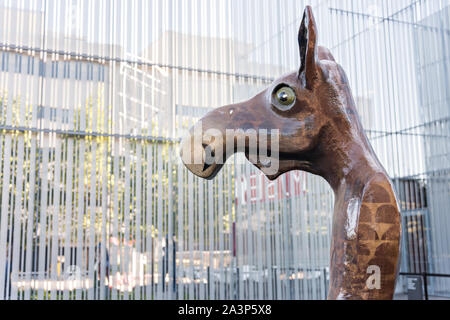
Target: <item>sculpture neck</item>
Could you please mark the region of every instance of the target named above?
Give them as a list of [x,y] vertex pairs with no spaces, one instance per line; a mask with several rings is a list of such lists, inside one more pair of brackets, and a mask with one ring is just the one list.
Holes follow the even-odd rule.
[[[326,177],[334,189],[335,199],[332,229],[332,240],[330,260],[330,288],[329,295],[330,299],[392,299],[398,263],[401,232],[399,209],[395,199],[395,194],[386,172],[372,152],[363,146],[347,148],[349,157],[342,158],[338,161],[345,160],[345,166],[338,167],[334,166],[330,168]],[[380,290],[372,290],[367,284],[369,267],[374,265],[379,266],[383,284]]]
[[359,137],[359,141],[351,140],[341,146],[334,146],[328,144],[318,164],[320,175],[326,179],[332,188],[337,198],[349,199],[357,195],[360,195],[365,186],[377,175],[382,174],[387,176],[386,172],[376,156],[365,135]]

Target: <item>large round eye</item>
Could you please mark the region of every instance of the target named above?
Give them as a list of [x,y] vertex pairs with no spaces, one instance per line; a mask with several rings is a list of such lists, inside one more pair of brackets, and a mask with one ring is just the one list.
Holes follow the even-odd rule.
[[296,96],[294,90],[288,86],[281,86],[280,88],[275,90],[273,97],[273,101],[275,106],[280,109],[284,111],[290,109],[294,104],[296,100]]

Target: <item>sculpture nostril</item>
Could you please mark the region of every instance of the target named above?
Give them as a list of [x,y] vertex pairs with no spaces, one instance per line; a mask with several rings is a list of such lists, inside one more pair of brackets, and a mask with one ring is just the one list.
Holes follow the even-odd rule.
[[207,170],[208,168],[212,166],[215,161],[215,151],[211,145],[203,143],[202,145],[204,149],[205,153],[205,158],[204,162],[203,171]]

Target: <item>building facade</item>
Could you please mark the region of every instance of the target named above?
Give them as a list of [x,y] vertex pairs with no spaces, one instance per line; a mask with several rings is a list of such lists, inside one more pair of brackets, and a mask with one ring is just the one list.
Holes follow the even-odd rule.
[[[243,100],[261,91],[282,74],[298,68],[297,33],[305,4],[312,4],[319,28],[320,42],[329,48],[348,74],[362,122],[378,156],[392,178],[402,210],[404,234],[401,272],[449,274],[450,239],[447,234],[449,193],[449,52],[449,0],[293,1],[254,0],[202,1],[37,0],[12,2],[0,0],[0,192],[0,299],[325,299],[327,295],[329,252],[333,203],[332,189],[320,178],[301,172],[288,173],[272,183],[238,154],[229,160],[215,181],[203,181],[188,173],[178,158],[178,141],[192,124],[213,108]],[[428,291],[435,296],[448,296],[450,285],[444,278],[430,277]],[[406,292],[406,276],[399,276],[397,294]]]

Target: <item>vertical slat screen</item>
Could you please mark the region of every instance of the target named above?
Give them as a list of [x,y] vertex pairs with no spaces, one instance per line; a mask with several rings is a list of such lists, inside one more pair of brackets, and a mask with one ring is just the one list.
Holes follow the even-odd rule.
[[[284,73],[299,68],[297,33],[305,4],[312,4],[319,28],[321,44],[328,46],[348,74],[363,125],[380,159],[391,176],[399,196],[404,225],[402,271],[450,274],[448,226],[449,180],[449,64],[450,2],[446,0],[325,0],[321,1],[273,0],[129,0],[0,0],[0,299],[323,299],[327,296],[329,252],[333,198],[330,187],[320,178],[300,172],[291,172],[271,183],[241,155],[232,156],[214,181],[205,181],[191,175],[179,161],[178,143],[189,127],[213,108],[251,98]],[[433,278],[429,291],[436,295],[448,295],[449,280]],[[397,292],[406,290],[402,277]]]

